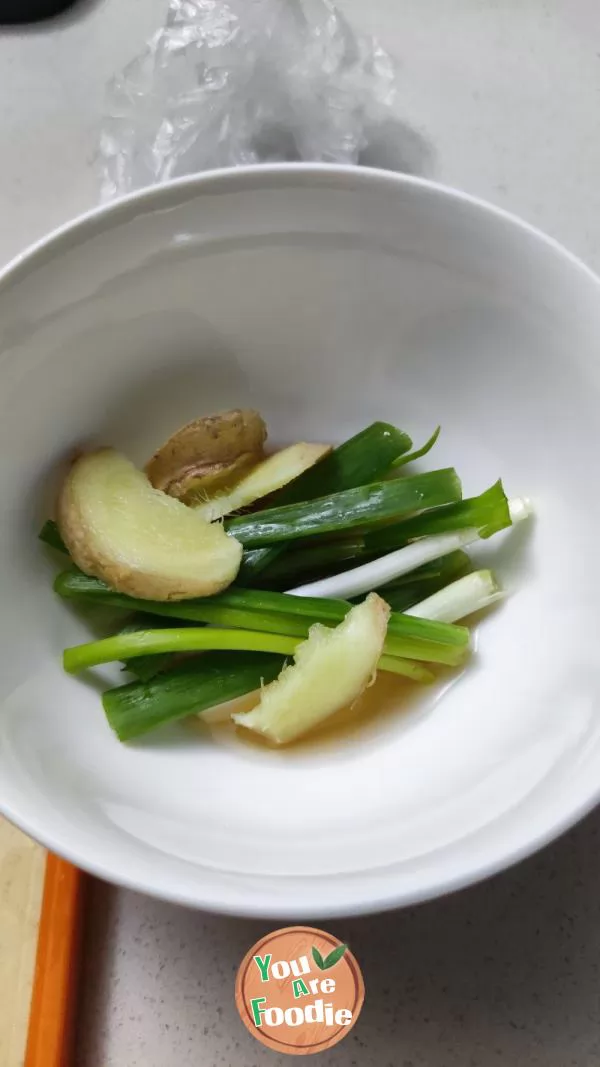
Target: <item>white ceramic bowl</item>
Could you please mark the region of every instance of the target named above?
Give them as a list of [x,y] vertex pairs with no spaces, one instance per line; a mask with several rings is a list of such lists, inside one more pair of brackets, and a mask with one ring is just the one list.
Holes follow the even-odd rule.
[[[440,186],[392,174],[311,166],[280,166],[210,174],[143,193],[77,220],[9,266],[0,283],[0,635],[0,809],[25,831],[82,867],[115,882],[184,903],[238,914],[306,918],[365,912],[423,900],[481,878],[517,860],[561,832],[597,802],[600,790],[600,572],[597,543],[600,515],[596,470],[599,451],[600,289],[597,278],[557,244],[502,211]],[[444,432],[427,465],[455,464],[470,495],[502,475],[509,494],[528,494],[536,501],[537,524],[497,539],[486,550],[513,596],[480,627],[478,657],[451,689],[416,692],[409,704],[378,715],[336,742],[273,752],[245,745],[228,732],[219,734],[179,725],[127,746],[118,743],[105,722],[97,686],[62,673],[61,648],[86,638],[86,628],[51,592],[53,565],[35,538],[52,502],[58,464],[81,441],[113,443],[141,462],[173,428],[199,413],[241,405],[257,406],[267,419],[273,440],[344,438],[376,418],[394,421],[422,442],[440,420]]]

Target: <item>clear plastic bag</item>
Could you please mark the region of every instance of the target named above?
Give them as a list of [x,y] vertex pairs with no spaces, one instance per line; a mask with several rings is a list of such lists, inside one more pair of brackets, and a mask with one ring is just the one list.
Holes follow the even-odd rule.
[[392,60],[374,39],[356,33],[330,0],[171,0],[166,25],[154,35],[144,50],[109,86],[107,112],[102,128],[98,157],[103,200],[178,176],[213,168],[261,162],[301,160],[356,163],[369,143],[369,132],[384,123],[395,94],[395,72]]

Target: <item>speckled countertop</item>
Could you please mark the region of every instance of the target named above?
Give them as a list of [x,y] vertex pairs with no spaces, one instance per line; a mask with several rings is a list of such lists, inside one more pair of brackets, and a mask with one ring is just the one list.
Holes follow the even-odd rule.
[[[340,1045],[316,1058],[320,1067],[597,1067],[600,1057],[600,843],[597,816],[540,855],[490,882],[432,904],[385,916],[326,924],[326,928],[350,944],[362,966],[366,989],[365,1007],[356,1026]],[[281,1067],[290,1060],[260,1047],[241,1025],[233,1000],[234,974],[245,953],[269,928],[268,924],[207,916],[97,885],[94,898],[95,929],[88,940],[83,1009],[80,1016],[79,1067]]]
[[[324,1067],[455,1067],[596,1067],[600,1056],[600,838],[600,816],[594,815],[566,838],[504,876],[439,902],[388,916],[326,924],[330,930],[351,943],[365,974],[366,1004],[359,1023],[344,1042],[318,1059]],[[597,0],[357,0],[342,3],[354,19],[377,32],[402,63],[394,143],[386,152],[399,166],[461,187],[511,209],[553,234],[600,269],[600,5]],[[91,899],[76,1067],[256,1067],[284,1062],[254,1042],[237,1018],[233,1000],[233,974],[246,951],[270,926],[201,915],[97,884]],[[82,6],[80,18],[42,31],[0,33],[0,261],[97,200],[91,163],[106,78],[136,52],[160,19],[166,0],[101,0]]]

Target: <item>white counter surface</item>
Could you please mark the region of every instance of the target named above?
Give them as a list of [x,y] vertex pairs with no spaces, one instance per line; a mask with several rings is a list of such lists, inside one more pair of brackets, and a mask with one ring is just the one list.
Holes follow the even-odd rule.
[[[566,838],[511,872],[449,899],[389,916],[327,924],[329,929],[350,942],[365,972],[366,1004],[359,1023],[344,1042],[318,1059],[324,1067],[497,1067],[596,1067],[600,1053],[600,816],[594,815]],[[597,0],[370,0],[345,0],[344,7],[357,22],[374,30],[402,62],[393,154],[407,169],[463,188],[513,210],[548,231],[600,270],[600,6]],[[253,1041],[236,1016],[232,979],[242,956],[269,925],[209,917],[96,884],[91,904],[76,1067],[255,1067],[285,1062]],[[165,0],[99,0],[82,6],[79,18],[33,31],[0,30],[0,262],[98,200],[92,165],[106,79],[136,52],[160,19]]]

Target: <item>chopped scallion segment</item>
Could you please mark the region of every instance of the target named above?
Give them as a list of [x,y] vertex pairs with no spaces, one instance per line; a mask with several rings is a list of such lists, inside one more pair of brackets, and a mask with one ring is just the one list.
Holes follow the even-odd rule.
[[470,528],[477,529],[479,537],[484,539],[511,525],[510,507],[501,482],[499,479],[495,484],[478,496],[431,509],[425,512],[366,535],[365,544],[367,550],[375,554],[393,550],[418,538],[434,534]]
[[[298,587],[289,591],[298,596],[345,598],[355,597],[373,589],[380,589],[383,585],[411,572],[426,563],[472,544],[480,539],[478,530],[473,527],[424,537],[373,561],[331,577]],[[523,498],[515,498],[509,502],[509,513],[512,524],[527,518],[530,513],[529,503]]]
[[[64,572],[55,579],[54,590],[64,597],[86,599],[129,610],[140,610],[150,614],[231,627],[241,627],[283,633],[298,634],[293,620],[302,619],[310,623],[318,621],[335,625],[343,619],[353,605],[343,600],[299,597],[272,591],[230,588],[217,596],[177,602],[159,602],[140,600],[113,592],[101,581],[76,572]],[[403,639],[413,639],[464,649],[469,647],[469,633],[466,628],[421,620],[393,612],[388,623],[388,635]]]
[[303,474],[277,494],[275,503],[279,506],[302,502],[371,483],[383,478],[391,468],[395,460],[410,450],[413,441],[407,434],[388,423],[375,422],[337,447],[314,467]]
[[56,523],[52,520],[47,520],[44,524],[38,535],[39,540],[55,550],[68,554],[68,551],[63,541]]
[[438,426],[430,437],[421,448],[398,458],[392,465],[395,470],[413,461],[423,457],[429,453],[436,443],[442,428]]
[[108,722],[121,741],[129,741],[169,722],[175,721],[246,694],[273,680],[280,673],[285,661],[284,656],[248,652],[209,652],[196,659],[189,660],[147,682],[136,681],[107,690],[101,698]]
[[461,485],[454,468],[441,470],[359,487],[301,503],[274,508],[236,518],[227,523],[228,531],[247,548],[342,530],[367,527],[414,512],[461,500]]
[[416,617],[452,622],[465,618],[474,613],[482,610],[503,599],[504,595],[491,570],[480,570],[467,575],[441,589],[412,608],[409,613]]

